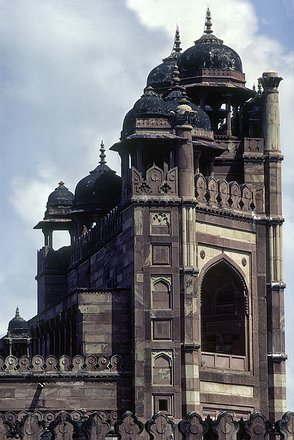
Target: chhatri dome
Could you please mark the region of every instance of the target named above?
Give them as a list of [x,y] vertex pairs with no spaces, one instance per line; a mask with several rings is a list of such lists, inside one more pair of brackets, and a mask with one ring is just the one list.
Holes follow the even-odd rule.
[[119,203],[121,190],[121,178],[115,174],[117,173],[106,165],[106,159],[104,144],[101,140],[100,157],[100,161],[97,167],[93,170],[89,172],[89,174],[79,181],[75,189],[74,208],[85,209],[94,209],[99,211],[110,210]]
[[30,332],[28,324],[20,315],[18,306],[16,309],[15,317],[11,319],[8,325],[8,332],[7,336],[11,338],[31,337],[30,336]]
[[168,109],[164,101],[157,92],[155,92],[152,86],[147,86],[144,90],[144,94],[136,101],[133,107],[126,115],[124,119],[123,124],[122,134],[127,135],[135,128],[136,118],[157,118],[168,117]]
[[173,48],[171,53],[168,57],[164,58],[162,63],[154,68],[149,74],[147,80],[147,86],[153,86],[154,90],[160,93],[165,92],[172,84],[172,75],[173,69],[179,58],[180,57],[182,48],[181,47],[179,28],[177,27],[175,35]]
[[46,219],[62,215],[71,210],[73,204],[74,198],[74,194],[65,186],[63,181],[60,181],[57,188],[49,195],[46,207],[45,218]]
[[227,70],[241,72],[242,74],[242,63],[238,54],[231,48],[223,44],[223,40],[216,37],[213,33],[211,19],[211,14],[209,8],[207,10],[204,33],[199,39],[195,41],[193,46],[184,51],[179,58],[178,63],[182,79],[197,76],[197,75],[201,69],[206,69]]
[[205,111],[195,104],[189,100],[187,96],[185,87],[180,84],[180,79],[179,72],[177,64],[175,64],[173,69],[172,76],[173,85],[166,94],[163,95],[163,99],[169,112],[178,113],[186,107],[186,109],[189,113],[189,123],[195,128],[211,131],[211,125],[209,117]]

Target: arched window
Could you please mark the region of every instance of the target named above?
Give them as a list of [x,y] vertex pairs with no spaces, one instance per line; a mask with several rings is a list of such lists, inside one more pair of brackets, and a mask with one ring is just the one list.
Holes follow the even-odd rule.
[[172,383],[172,366],[171,359],[167,356],[164,354],[160,354],[153,358],[153,382],[154,384],[163,385],[171,385]]
[[160,279],[154,282],[153,281],[152,292],[152,305],[154,309],[163,309],[161,310],[170,309],[171,307],[171,298],[170,287],[166,281]]
[[204,352],[220,353],[244,356],[246,355],[247,323],[247,294],[244,282],[240,274],[231,266],[225,261],[220,261],[206,272],[203,279],[201,291],[201,328],[202,350]]

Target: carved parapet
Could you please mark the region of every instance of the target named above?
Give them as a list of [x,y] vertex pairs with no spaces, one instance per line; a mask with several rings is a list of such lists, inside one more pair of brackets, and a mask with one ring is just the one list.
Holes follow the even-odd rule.
[[20,426],[20,437],[24,440],[39,440],[41,435],[44,431],[44,426],[36,416],[30,413],[23,418],[23,422]]
[[121,355],[106,355],[89,355],[85,357],[78,355],[72,358],[65,355],[61,356],[59,359],[52,355],[45,358],[39,355],[37,355],[30,359],[29,357],[25,356],[18,358],[12,355],[5,358],[0,357],[0,378],[4,376],[51,376],[69,376],[73,375],[100,376],[114,376],[123,372],[123,361]]
[[74,425],[73,421],[68,413],[64,411],[61,411],[56,418],[49,426],[49,430],[53,433],[54,439],[59,440],[72,440],[74,431]]
[[281,420],[277,421],[275,425],[276,429],[280,434],[282,440],[294,440],[294,412],[289,412],[285,413]]
[[293,440],[293,412],[288,412],[273,426],[261,413],[253,413],[248,420],[236,420],[227,412],[221,413],[215,421],[208,416],[205,420],[195,412],[191,412],[178,423],[178,430],[175,422],[163,412],[156,413],[151,419],[146,421],[145,425],[130,411],[120,414],[115,410],[81,410],[65,411],[40,409],[36,411],[0,411],[0,439],[5,440],[21,438],[23,440],[37,440],[41,438],[48,440],[103,440],[110,434],[111,438],[115,433],[120,440],[136,440],[145,439],[149,436],[153,440],[170,440],[176,438],[184,440],[200,440],[204,439],[227,440],[245,439],[250,440],[266,440],[271,435],[278,440]]
[[122,227],[122,220],[120,208],[116,207],[111,211],[106,216],[101,219],[97,220],[96,226],[95,226],[84,235],[78,237],[70,247],[70,264],[73,265],[91,256],[114,237],[118,234]]
[[119,439],[124,440],[137,440],[144,427],[143,423],[141,423],[133,413],[129,411],[126,411],[118,422],[115,423],[115,430],[118,435]]
[[199,415],[195,412],[190,412],[179,424],[179,430],[183,436],[183,440],[201,440],[208,430],[208,424],[204,421],[202,419],[200,415]]
[[20,438],[24,440],[34,440],[43,439],[52,440],[52,438],[62,440],[84,439],[91,440],[104,440],[105,436],[113,429],[114,425],[118,418],[117,411],[104,410],[93,412],[88,412],[84,410],[75,411],[45,410],[31,411],[9,411],[0,413],[0,440],[6,440],[13,438]]
[[142,174],[133,167],[132,170],[132,195],[157,196],[178,196],[178,185],[177,167],[171,169],[165,172],[161,169],[155,165],[154,165],[146,171],[146,178],[143,178]]
[[110,421],[105,420],[106,418],[104,414],[99,414],[99,412],[94,412],[96,413],[91,414],[87,421],[83,424],[83,431],[84,431],[86,435],[88,440],[104,440],[106,436],[110,431],[112,425],[108,422]]
[[263,156],[264,150],[264,139],[262,138],[244,138],[244,152],[243,156],[247,157],[245,158],[256,157]]
[[224,412],[226,413],[222,413],[218,416],[216,421],[212,423],[212,428],[214,432],[217,436],[218,440],[237,440],[237,434],[239,430],[239,426],[238,422],[234,421],[232,416],[228,413]]
[[233,182],[235,181],[229,183],[229,197],[228,202],[231,208],[235,210],[236,210],[240,209],[241,195],[241,189],[237,182]]
[[205,178],[202,174],[197,174],[195,177],[195,195],[200,207],[206,207],[215,210],[227,210],[232,213],[241,214],[239,213],[251,214],[255,207],[255,193],[250,189],[248,185],[240,185],[236,182],[228,182],[225,180],[216,179],[211,176]]
[[146,424],[146,430],[152,440],[169,440],[174,438],[174,434],[176,426],[174,422],[167,417],[167,415],[162,412],[159,412],[153,416]]
[[261,414],[257,412],[252,414],[251,415],[249,419],[249,420],[244,423],[244,428],[245,432],[249,435],[251,440],[264,440],[268,438],[269,437],[269,433],[272,431],[272,427],[269,421]]

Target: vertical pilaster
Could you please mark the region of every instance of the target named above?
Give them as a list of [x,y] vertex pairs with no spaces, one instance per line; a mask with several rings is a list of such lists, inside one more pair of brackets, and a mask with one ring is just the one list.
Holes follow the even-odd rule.
[[181,227],[181,286],[181,316],[183,333],[182,338],[182,413],[186,414],[191,411],[200,411],[200,392],[199,369],[199,343],[198,318],[199,312],[197,304],[196,289],[196,231],[195,188],[194,154],[192,142],[191,126],[187,124],[176,126],[176,132],[178,136],[182,137],[178,150],[179,190],[179,195],[182,200],[180,211]]
[[183,414],[187,414],[191,411],[201,411],[200,404],[199,356],[199,349],[200,345],[199,338],[199,310],[196,293],[196,277],[197,273],[196,262],[196,235],[195,231],[196,225],[196,211],[193,203],[188,207],[186,203],[181,209],[182,241],[182,269],[181,280],[182,302],[182,319],[183,323],[182,350],[182,386],[183,391],[182,396]]

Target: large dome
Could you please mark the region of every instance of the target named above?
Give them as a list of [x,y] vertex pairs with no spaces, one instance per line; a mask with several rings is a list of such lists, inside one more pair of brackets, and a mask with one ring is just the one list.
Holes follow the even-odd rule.
[[175,36],[174,44],[173,49],[171,53],[168,57],[164,58],[162,63],[154,68],[149,74],[147,78],[147,86],[151,86],[156,92],[161,93],[165,92],[172,84],[172,75],[173,69],[179,58],[181,54],[180,39],[179,33],[179,29],[177,28]]
[[215,36],[211,28],[211,16],[208,8],[206,19],[204,35],[200,39],[196,40],[194,45],[183,52],[178,62],[182,79],[194,77],[203,69],[226,70],[236,71],[242,73],[242,63],[238,54],[231,48],[223,44],[223,41]]
[[93,209],[99,211],[107,211],[119,204],[121,192],[121,178],[115,174],[117,173],[107,166],[105,161],[104,146],[102,142],[101,147],[100,164],[78,183],[75,190],[74,207],[84,209]]

